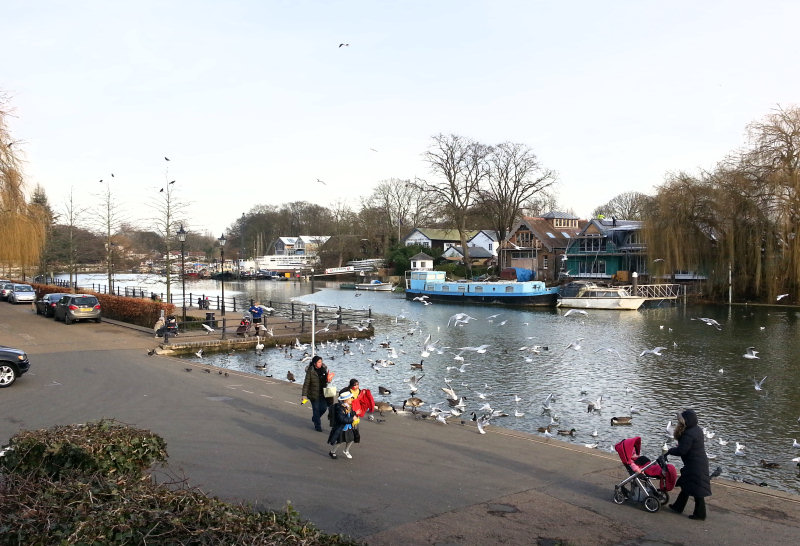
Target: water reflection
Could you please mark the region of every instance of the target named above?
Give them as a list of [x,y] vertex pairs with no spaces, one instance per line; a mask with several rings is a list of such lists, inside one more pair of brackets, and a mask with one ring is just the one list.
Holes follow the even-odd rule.
[[[537,434],[537,428],[548,424],[552,416],[542,411],[542,402],[551,391],[557,397],[552,409],[560,430],[577,429],[576,436],[558,438],[580,444],[595,442],[606,451],[623,438],[642,435],[645,454],[657,455],[666,440],[665,425],[682,407],[697,409],[701,424],[715,435],[705,441],[712,467],[723,466],[723,476],[745,478],[794,493],[800,493],[799,469],[790,459],[800,456],[800,449],[792,447],[793,438],[800,438],[800,378],[796,356],[800,353],[797,311],[789,308],[709,306],[667,307],[630,312],[594,311],[585,316],[574,313],[565,318],[560,310],[521,310],[482,306],[429,305],[406,301],[401,295],[338,290],[335,283],[314,283],[327,288],[310,295],[309,283],[249,281],[225,285],[246,299],[288,301],[296,297],[305,302],[362,309],[371,308],[375,317],[376,340],[349,343],[352,355],[344,355],[343,345],[330,344],[320,348],[341,387],[352,376],[377,394],[378,384],[393,390],[387,400],[399,404],[410,395],[404,379],[420,372],[409,365],[420,361],[421,344],[428,335],[443,349],[424,359],[424,375],[418,396],[427,402],[423,409],[444,401],[444,378],[450,378],[453,388],[468,399],[467,413],[483,405],[475,392],[488,392],[488,403],[513,415],[496,421],[497,425]],[[300,362],[301,354],[272,350],[257,358],[254,352],[212,355],[203,359],[210,364],[284,379],[288,370],[302,379],[305,364]],[[389,341],[398,353],[393,365],[374,371],[367,359],[389,359],[388,351],[377,346],[380,341]],[[464,351],[465,373],[445,368],[460,363],[453,358],[462,346],[491,345],[485,354]],[[610,427],[610,417],[630,415],[631,406],[640,411],[628,427]],[[463,326],[447,327],[448,318],[461,311],[476,318]],[[583,397],[594,400],[603,395],[603,410],[589,413]],[[758,359],[744,359],[743,354],[750,345],[759,350]],[[778,469],[765,469],[759,465],[761,459],[782,464]],[[666,347],[661,356],[639,354],[657,346]],[[745,457],[734,456],[736,441],[746,445]],[[697,319],[703,317],[719,321],[720,330]],[[547,346],[537,355],[523,348],[535,345]],[[766,376],[762,391],[755,391],[754,380]],[[566,349],[570,343],[580,339],[581,350]],[[255,364],[267,364],[264,371],[255,370]],[[525,412],[523,417],[513,418],[514,411]]]

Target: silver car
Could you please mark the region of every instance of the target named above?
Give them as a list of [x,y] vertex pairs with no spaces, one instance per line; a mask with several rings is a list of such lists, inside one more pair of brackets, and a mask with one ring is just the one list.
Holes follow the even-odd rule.
[[0,299],[7,300],[9,294],[13,288],[14,283],[9,281],[0,282]]
[[32,286],[27,284],[13,284],[11,290],[7,295],[7,301],[12,304],[23,303],[28,303],[35,302],[36,298],[36,293]]
[[101,322],[101,306],[98,300],[94,295],[78,294],[69,294],[62,297],[55,306],[54,317],[55,321],[62,320],[68,325],[77,320],[93,320],[98,323]]

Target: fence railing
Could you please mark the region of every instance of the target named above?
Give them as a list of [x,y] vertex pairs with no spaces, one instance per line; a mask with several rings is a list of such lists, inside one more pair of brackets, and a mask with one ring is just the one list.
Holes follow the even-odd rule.
[[[344,309],[340,306],[324,306],[291,302],[278,302],[270,300],[261,304],[268,309],[263,315],[267,317],[281,317],[293,321],[299,321],[301,333],[308,331],[308,328],[316,328],[319,324],[321,330],[340,330],[343,324],[366,324],[372,317],[371,308],[363,310]],[[220,322],[221,318],[209,311],[221,311],[223,307],[223,298],[218,295],[210,296],[200,293],[187,292],[185,300],[180,294],[170,294],[169,302],[179,309],[183,308],[205,310],[208,321]],[[165,301],[166,295],[138,287],[122,287],[116,286],[112,294],[119,296]],[[245,313],[255,301],[250,298],[231,296],[224,299],[225,313]],[[84,290],[104,294],[111,293],[106,285],[95,284],[83,287],[64,281],[57,281],[52,284],[66,288],[73,288],[78,291]],[[312,310],[315,318],[315,324],[311,324]]]
[[682,297],[686,295],[686,285],[678,284],[645,284],[643,285],[637,285],[635,289],[633,285],[627,285],[623,286],[630,294],[650,299],[674,299]]

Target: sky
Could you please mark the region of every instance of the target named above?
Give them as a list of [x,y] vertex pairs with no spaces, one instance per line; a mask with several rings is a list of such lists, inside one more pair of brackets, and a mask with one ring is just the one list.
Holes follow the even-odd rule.
[[344,202],[355,209],[381,180],[434,177],[422,157],[436,134],[456,134],[488,144],[515,142],[530,146],[544,167],[556,171],[559,208],[582,217],[621,193],[633,191],[652,194],[670,172],[699,173],[746,145],[746,127],[779,107],[797,106],[800,83],[796,23],[800,18],[800,1],[748,1],[469,1],[138,0],[134,2],[5,0],[0,16],[0,90],[8,95],[15,115],[8,123],[22,157],[28,190],[41,185],[56,212],[62,212],[69,195],[89,208],[102,206],[100,178],[110,184],[122,217],[145,230],[154,224],[160,187],[174,178],[175,197],[186,203],[187,229],[219,236],[254,206],[306,201],[325,206]]

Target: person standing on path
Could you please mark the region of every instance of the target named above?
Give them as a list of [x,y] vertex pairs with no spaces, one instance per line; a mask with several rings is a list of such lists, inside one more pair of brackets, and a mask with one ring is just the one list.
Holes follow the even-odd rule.
[[331,408],[331,431],[327,442],[334,447],[329,452],[329,456],[333,459],[337,458],[336,452],[340,443],[345,443],[345,448],[343,454],[349,459],[351,459],[350,448],[354,442],[355,426],[357,426],[360,420],[355,414],[351,405],[353,400],[352,395],[349,390],[346,390],[338,396],[338,402]]
[[678,423],[675,428],[674,437],[678,441],[678,445],[669,449],[666,455],[676,455],[680,456],[684,464],[679,478],[675,484],[682,488],[675,503],[668,505],[674,512],[682,513],[690,496],[694,497],[695,504],[693,514],[688,518],[698,520],[706,520],[706,514],[705,497],[711,495],[708,458],[704,446],[704,435],[698,424],[698,419],[694,410],[688,409],[678,415]]
[[262,322],[262,317],[264,310],[260,303],[261,302],[256,301],[248,310],[251,315],[253,327],[258,334],[258,327]]
[[316,431],[322,431],[321,418],[328,408],[328,402],[325,397],[323,392],[328,383],[328,371],[321,356],[315,354],[306,370],[305,378],[302,389],[302,394],[301,405],[310,400],[312,408],[312,420]]

